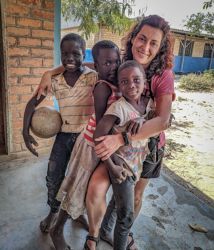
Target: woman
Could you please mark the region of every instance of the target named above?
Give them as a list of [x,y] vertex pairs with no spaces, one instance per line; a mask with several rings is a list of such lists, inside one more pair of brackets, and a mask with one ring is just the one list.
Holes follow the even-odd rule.
[[[175,96],[174,91],[174,77],[171,69],[173,64],[172,46],[171,41],[170,28],[167,22],[162,18],[156,15],[151,15],[139,22],[128,35],[125,50],[124,60],[129,60],[133,59],[142,65],[146,72],[148,85],[152,88],[148,87],[145,91],[145,95],[149,94],[153,95],[156,105],[156,117],[150,120],[143,125],[137,135],[133,136],[128,135],[129,140],[145,139],[159,133],[167,128],[170,120],[171,106]],[[102,162],[96,169],[90,180],[86,200],[87,211],[89,219],[89,235],[94,236],[98,236],[101,219],[105,211],[105,196],[110,184],[108,174]],[[149,182],[149,178],[155,178],[159,176],[163,156],[165,140],[163,132],[159,137],[158,151],[155,155],[158,159],[155,161],[152,160],[153,156],[149,155],[144,164],[141,178],[136,185],[135,190],[135,219],[141,208],[143,195],[145,188]],[[108,158],[113,153],[122,145],[124,145],[124,137],[119,133],[118,135],[112,135],[99,138],[100,143],[95,148],[97,155],[104,160]],[[111,207],[107,209],[107,213],[102,224],[100,237],[108,241],[111,228],[107,222],[111,222],[110,212]],[[128,249],[135,249],[133,239],[129,239]],[[88,240],[88,246],[95,250],[94,242]],[[114,232],[114,241],[119,240],[119,232]],[[112,200],[110,204],[114,202]]]
[[[165,140],[163,130],[167,129],[170,119],[171,105],[174,98],[174,79],[172,71],[173,60],[170,28],[167,22],[162,18],[156,15],[152,15],[145,18],[136,25],[128,35],[125,50],[124,60],[135,60],[142,65],[146,73],[148,85],[144,94],[154,98],[156,106],[156,117],[146,122],[140,129],[139,133],[133,137],[128,134],[128,138],[123,138],[122,134],[106,136],[99,138],[100,143],[95,148],[98,156],[104,160],[108,158],[113,153],[122,145],[124,145],[124,139],[135,140],[148,138],[158,133],[161,133],[159,137],[158,150],[155,154],[147,156],[146,161],[143,166],[142,171],[141,178],[135,186],[135,219],[141,208],[143,194],[150,178],[154,178],[159,176],[163,156]],[[101,163],[94,172],[90,180],[86,200],[86,204],[89,222],[89,236],[86,242],[89,249],[95,250],[101,222],[106,209],[106,194],[110,185],[109,175],[103,163]],[[107,222],[112,222],[112,218],[110,218],[112,207],[109,207],[102,225],[101,234],[102,239],[109,241],[109,233],[112,227]],[[62,67],[48,72],[44,75],[43,80],[37,91],[39,96],[48,86],[45,82],[50,79],[50,75],[55,74],[62,71]],[[127,249],[135,249],[132,233],[129,240]],[[119,241],[119,232],[115,231],[114,236],[115,241]],[[113,199],[110,204],[114,203]],[[124,223],[122,221],[118,223]]]

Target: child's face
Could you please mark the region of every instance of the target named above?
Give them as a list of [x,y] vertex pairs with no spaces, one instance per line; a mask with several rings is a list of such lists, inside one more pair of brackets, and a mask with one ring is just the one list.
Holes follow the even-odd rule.
[[131,101],[135,101],[139,100],[140,97],[141,99],[141,95],[143,92],[144,88],[144,84],[145,80],[143,74],[139,68],[137,67],[127,67],[129,68],[125,68],[119,73],[118,78],[119,87],[122,94],[127,100]]
[[101,49],[99,50],[99,54],[96,60],[95,65],[95,69],[96,69],[98,73],[99,79],[105,80],[112,83],[116,84],[117,82],[117,70],[120,64],[120,59],[118,51],[115,49],[109,48],[105,48],[107,49]]
[[78,43],[74,41],[72,41],[66,40],[68,41],[64,41],[61,48],[61,60],[64,67],[66,71],[74,72],[80,68],[82,64],[84,58],[84,54],[82,49]]

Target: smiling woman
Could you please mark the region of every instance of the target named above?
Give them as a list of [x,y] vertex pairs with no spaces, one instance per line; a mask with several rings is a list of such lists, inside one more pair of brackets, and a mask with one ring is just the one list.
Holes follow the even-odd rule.
[[162,30],[158,30],[148,25],[146,25],[142,27],[142,28],[135,38],[133,38],[132,43],[132,50],[133,58],[141,64],[144,65],[144,69],[145,69],[149,66],[150,62],[154,59],[158,52],[161,45],[162,37],[163,39],[163,34]]

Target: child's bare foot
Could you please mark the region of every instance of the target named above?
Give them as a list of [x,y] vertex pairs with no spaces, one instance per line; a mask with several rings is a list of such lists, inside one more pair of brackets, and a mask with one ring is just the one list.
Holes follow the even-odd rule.
[[56,219],[57,215],[57,213],[53,213],[50,211],[47,217],[43,219],[40,223],[40,229],[42,233],[48,233],[50,229],[53,225]]
[[76,219],[73,221],[80,223],[82,226],[83,224],[83,226],[88,232],[89,228],[88,221],[86,215],[81,215]]
[[50,230],[50,235],[53,242],[54,246],[56,250],[71,250],[70,246],[68,245],[67,244],[64,237],[63,232],[63,227],[59,229],[57,229],[54,227],[53,226]]

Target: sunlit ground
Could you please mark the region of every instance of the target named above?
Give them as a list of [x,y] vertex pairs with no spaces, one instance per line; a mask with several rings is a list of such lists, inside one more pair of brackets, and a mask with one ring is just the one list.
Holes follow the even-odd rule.
[[168,156],[165,160],[165,163],[169,169],[176,173],[176,174],[214,200],[214,93],[187,92],[176,89],[177,98],[173,105],[173,113],[175,116],[175,121],[172,126],[167,132],[167,139],[168,143],[167,150]]

